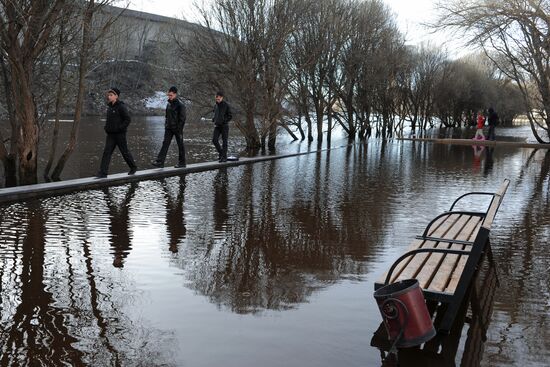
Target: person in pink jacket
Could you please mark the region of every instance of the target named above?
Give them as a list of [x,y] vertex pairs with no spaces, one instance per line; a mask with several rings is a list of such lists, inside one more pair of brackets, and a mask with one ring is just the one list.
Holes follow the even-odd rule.
[[476,140],[485,140],[485,137],[483,133],[483,128],[485,123],[485,119],[482,112],[480,111],[478,111],[477,116],[477,128],[475,136],[471,139]]

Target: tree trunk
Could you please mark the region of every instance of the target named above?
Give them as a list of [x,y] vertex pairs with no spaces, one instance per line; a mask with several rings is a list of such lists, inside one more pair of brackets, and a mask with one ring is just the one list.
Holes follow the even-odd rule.
[[49,180],[49,173],[55,158],[58,141],[60,122],[60,112],[63,101],[63,90],[64,84],[63,77],[66,65],[64,52],[65,54],[64,48],[65,40],[64,23],[62,22],[61,26],[59,44],[58,48],[59,64],[60,66],[58,74],[58,85],[55,106],[55,119],[50,151],[47,163],[43,173],[44,179]]
[[13,96],[18,95],[17,103],[19,104],[15,109],[15,119],[19,122],[17,151],[19,160],[19,183],[25,185],[37,183],[37,161],[39,134],[38,119],[34,97],[32,93],[33,88],[32,81],[32,73],[33,65],[26,62],[21,64],[12,59],[10,61],[12,81],[11,86]]
[[305,140],[305,133],[302,127],[302,117],[301,113],[299,113],[298,120],[298,129],[301,136],[301,139],[302,141]]
[[311,117],[308,115],[310,114],[306,112],[305,116],[307,124],[308,141],[311,142],[314,140],[312,133],[312,124]]
[[291,137],[293,141],[299,140],[298,139],[298,138],[292,131],[286,123],[281,123],[281,125],[280,126],[284,128],[282,129],[285,129]]
[[52,176],[53,180],[59,180],[62,172],[67,161],[77,145],[78,132],[85,98],[85,79],[88,68],[88,62],[90,50],[92,45],[91,34],[91,25],[95,8],[95,0],[90,0],[87,5],[86,8],[83,21],[83,36],[82,47],[80,55],[78,90],[74,117],[69,142],[63,153],[59,159],[53,171]]
[[278,124],[275,122],[271,122],[269,129],[268,136],[268,148],[270,151],[274,151],[275,149],[276,140],[277,134],[277,128]]

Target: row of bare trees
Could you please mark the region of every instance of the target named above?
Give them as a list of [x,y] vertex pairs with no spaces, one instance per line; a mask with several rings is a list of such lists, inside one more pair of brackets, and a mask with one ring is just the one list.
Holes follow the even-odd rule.
[[[59,179],[65,165],[75,148],[86,95],[86,78],[90,70],[90,59],[96,42],[103,37],[117,17],[112,17],[98,24],[94,23],[94,16],[101,8],[114,1],[108,0],[69,1],[63,0],[41,1],[24,0],[20,1],[0,0],[0,61],[4,99],[8,120],[7,128],[0,126],[0,160],[3,164],[7,186],[37,183],[39,142],[44,133],[44,120],[52,115],[55,120],[52,135],[51,146],[44,174],[46,178]],[[66,103],[72,104],[73,121],[70,131],[70,136],[61,154],[57,154],[61,111],[67,110]]]
[[[452,30],[466,34],[470,46],[479,46],[507,80],[511,80],[518,89],[525,105],[533,134],[539,143],[550,143],[550,0],[503,0],[499,1],[485,0],[462,1],[454,0],[452,1],[440,1],[438,5],[440,16],[434,28]],[[541,129],[546,136],[539,133]]]
[[403,132],[405,125],[421,132],[436,125],[458,127],[471,123],[476,112],[492,106],[500,113],[503,120],[509,122],[526,108],[520,97],[521,89],[510,75],[504,72],[482,53],[459,60],[451,60],[445,52],[425,45],[416,47],[406,45],[404,35],[399,31],[389,8],[381,0],[257,0],[221,0],[201,10],[204,25],[208,31],[197,33],[192,39],[175,36],[182,62],[186,65],[185,81],[190,99],[199,107],[213,89],[225,89],[240,112],[236,122],[246,139],[249,148],[274,147],[277,128],[284,127],[296,140],[298,131],[302,138],[322,144],[325,134],[330,143],[332,129],[338,124],[351,139],[365,139],[374,132],[384,137]]
[[[147,43],[144,29],[139,54],[152,60],[175,52],[181,59],[163,67],[174,82],[187,88],[184,93],[201,114],[210,112],[212,90],[224,89],[239,113],[235,119],[250,148],[274,147],[278,130],[282,127],[296,139],[330,143],[334,127],[339,126],[352,139],[365,139],[373,133],[384,137],[402,133],[406,127],[421,132],[435,126],[458,127],[470,123],[476,111],[493,106],[505,122],[510,122],[517,114],[528,112],[535,137],[542,142],[549,140],[539,134],[540,128],[549,132],[550,110],[549,46],[546,40],[549,1],[528,1],[508,0],[496,3],[486,0],[440,4],[443,16],[437,26],[470,31],[472,47],[482,45],[481,52],[459,60],[451,60],[444,51],[427,46],[409,46],[396,26],[392,12],[381,0],[219,0],[201,9],[204,27],[196,27],[194,34],[174,26],[172,37],[167,33],[163,43]],[[55,120],[45,172],[46,177],[58,179],[76,145],[86,88],[86,79],[103,46],[116,41],[103,37],[117,18],[108,16],[97,22],[94,13],[115,0],[75,1],[18,1],[0,0],[0,59],[5,111],[10,123],[0,127],[0,156],[9,185],[34,183],[37,179],[38,144],[43,134],[42,120],[48,115]],[[137,86],[155,79],[150,72],[158,63],[131,63],[133,55],[125,55],[121,46],[121,55],[111,52],[109,62],[114,66],[101,69],[103,74],[124,74],[131,68],[141,68],[132,82]],[[66,146],[59,153],[59,119],[68,102],[73,107],[74,119]],[[130,32],[117,31],[117,38],[133,36]]]

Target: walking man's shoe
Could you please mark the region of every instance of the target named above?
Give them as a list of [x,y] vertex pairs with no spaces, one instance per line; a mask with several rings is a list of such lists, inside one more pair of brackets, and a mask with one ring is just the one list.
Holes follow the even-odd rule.
[[164,164],[157,161],[153,161],[152,160],[151,165],[158,168],[163,168],[164,166]]
[[186,166],[186,164],[184,163],[179,163],[174,166],[176,168],[185,168]]
[[103,173],[99,172],[98,172],[95,177],[96,178],[98,179],[107,178],[107,175]]
[[137,167],[133,167],[133,169],[132,167],[128,173],[128,175],[134,175],[136,173],[137,169]]

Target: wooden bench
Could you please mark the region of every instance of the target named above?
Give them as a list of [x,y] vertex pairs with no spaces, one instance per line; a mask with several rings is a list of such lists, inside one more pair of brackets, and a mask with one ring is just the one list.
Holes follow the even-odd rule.
[[[489,234],[493,222],[509,184],[506,178],[496,193],[478,192],[473,192],[465,194],[456,199],[451,206],[449,211],[439,215],[430,222],[422,235],[417,236],[407,252],[398,258],[383,277],[375,283],[375,290],[387,284],[406,279],[414,278],[418,280],[426,300],[439,302],[446,307],[437,327],[438,332],[447,334],[451,328],[453,321],[473,278],[482,256],[486,252],[492,262],[492,256],[489,244]],[[471,196],[492,196],[491,200],[486,212],[454,211],[455,206],[464,198]]]

